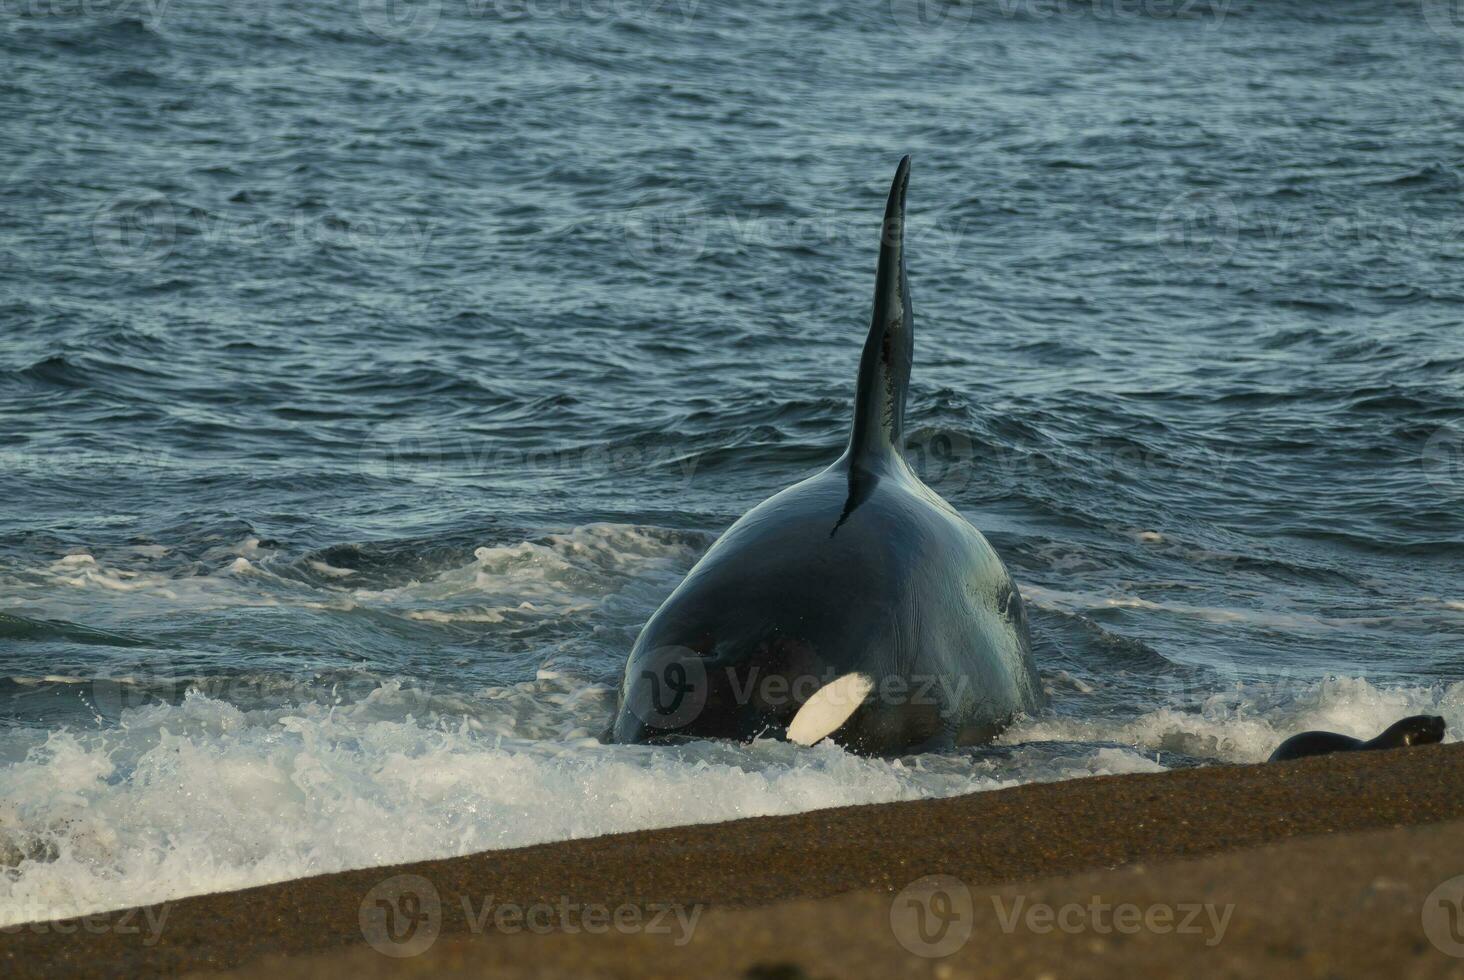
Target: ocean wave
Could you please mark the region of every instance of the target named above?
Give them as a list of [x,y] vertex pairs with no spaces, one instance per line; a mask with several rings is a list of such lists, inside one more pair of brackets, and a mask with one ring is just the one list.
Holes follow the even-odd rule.
[[52,620],[37,620],[0,612],[0,639],[19,641],[51,639],[59,639],[77,643],[124,647],[144,646],[145,641],[137,638],[64,621]]
[[608,712],[610,692],[595,683],[547,672],[534,682],[490,691],[424,713],[421,697],[394,680],[351,705],[313,704],[247,711],[194,690],[179,703],[135,708],[114,730],[28,732],[32,746],[24,758],[0,768],[0,926],[37,915],[67,916],[322,873],[617,832],[856,804],[948,796],[1035,781],[1162,769],[1201,760],[1236,762],[1262,760],[1286,734],[1311,726],[1370,736],[1406,713],[1442,712],[1456,733],[1464,723],[1464,682],[1445,688],[1379,688],[1362,679],[1333,679],[1279,696],[1269,691],[1218,693],[1195,712],[1161,709],[1133,717],[1101,719],[1039,718],[1022,721],[989,750],[882,760],[851,755],[832,745],[695,743],[675,748],[601,745],[590,731]]
[[1211,761],[1248,763],[1264,761],[1284,738],[1305,730],[1334,731],[1365,739],[1374,737],[1400,718],[1421,713],[1444,716],[1451,741],[1458,741],[1464,733],[1464,682],[1418,686],[1379,686],[1361,677],[1331,677],[1316,681],[1282,674],[1262,682],[1238,682],[1232,687],[1207,696],[1199,704],[1186,707],[1162,707],[1126,718],[1040,717],[1020,721],[1000,737],[1005,744],[1039,741],[1075,742],[1112,741],[1161,757],[1163,752]]

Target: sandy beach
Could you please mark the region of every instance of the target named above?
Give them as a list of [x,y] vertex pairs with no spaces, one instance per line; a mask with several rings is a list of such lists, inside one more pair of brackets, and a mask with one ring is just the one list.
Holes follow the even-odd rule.
[[1230,766],[1030,785],[948,799],[846,808],[609,836],[304,879],[75,920],[11,927],[0,940],[6,976],[129,975],[237,970],[251,976],[376,975],[407,970],[427,974],[802,977],[866,975],[1114,975],[1136,969],[1358,976],[1390,968],[1408,976],[1464,976],[1464,939],[1448,908],[1464,887],[1464,840],[1464,745],[1330,756],[1278,765]]

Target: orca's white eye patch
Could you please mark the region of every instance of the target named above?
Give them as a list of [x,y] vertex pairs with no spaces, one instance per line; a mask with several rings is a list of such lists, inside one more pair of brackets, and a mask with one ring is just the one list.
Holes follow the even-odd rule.
[[855,672],[840,677],[819,689],[801,707],[788,728],[787,734],[790,741],[804,745],[812,745],[838,730],[867,699],[875,686],[872,678],[867,674]]

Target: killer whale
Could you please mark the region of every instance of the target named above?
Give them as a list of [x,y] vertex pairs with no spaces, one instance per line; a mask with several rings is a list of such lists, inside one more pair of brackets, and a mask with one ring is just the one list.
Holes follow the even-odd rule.
[[888,755],[989,741],[1020,713],[1032,711],[1043,703],[1021,595],[987,539],[914,473],[903,454],[904,413],[914,349],[914,323],[904,257],[905,200],[910,166],[908,155],[897,167],[885,207],[871,321],[858,370],[850,436],[843,454],[821,473],[781,491],[746,513],[721,536],[647,622],[629,653],[608,738],[625,744],[705,737],[744,740],[767,736],[809,743],[826,737],[855,751]]

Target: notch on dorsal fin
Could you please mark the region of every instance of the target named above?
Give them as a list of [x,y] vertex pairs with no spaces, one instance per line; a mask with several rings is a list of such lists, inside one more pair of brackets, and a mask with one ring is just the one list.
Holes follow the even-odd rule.
[[850,465],[867,464],[879,455],[901,453],[903,446],[903,416],[913,354],[913,319],[905,267],[903,243],[906,192],[911,158],[905,155],[898,166],[887,201],[882,229],[871,326],[863,351],[857,382],[853,428],[847,455]]

